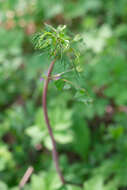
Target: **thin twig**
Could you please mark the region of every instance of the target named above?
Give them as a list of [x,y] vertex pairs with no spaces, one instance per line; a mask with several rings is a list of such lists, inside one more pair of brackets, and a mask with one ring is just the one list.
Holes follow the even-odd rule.
[[49,121],[47,109],[47,96],[48,86],[51,76],[52,71],[55,63],[55,59],[54,61],[52,61],[49,67],[47,77],[44,82],[44,86],[42,98],[42,102],[44,113],[45,122],[46,122],[48,128],[49,134],[51,138],[52,144],[52,151],[53,159],[55,164],[56,170],[59,176],[62,183],[62,184],[66,184],[65,183],[64,177],[60,169],[59,164],[59,158],[58,153],[56,148],[56,144],[53,134],[51,126]]
[[63,185],[68,184],[68,185],[72,185],[82,187],[84,186],[81,184],[79,184],[68,181],[65,180],[60,168],[59,163],[59,157],[56,147],[56,143],[53,133],[50,123],[48,116],[47,105],[47,97],[48,85],[51,78],[51,74],[55,63],[55,59],[54,61],[52,61],[49,67],[47,77],[45,79],[44,83],[44,87],[42,97],[42,104],[44,112],[44,115],[45,121],[47,125],[49,134],[51,139],[52,145],[52,151],[53,159],[55,164],[56,170],[61,181]]
[[31,166],[30,166],[25,173],[21,180],[19,184],[19,189],[21,190],[25,185],[29,179],[34,170],[35,169]]

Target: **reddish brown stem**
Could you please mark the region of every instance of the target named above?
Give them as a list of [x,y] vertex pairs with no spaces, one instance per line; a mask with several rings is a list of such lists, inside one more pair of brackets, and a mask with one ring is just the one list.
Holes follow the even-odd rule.
[[45,79],[44,84],[43,94],[42,99],[42,103],[44,112],[44,116],[46,124],[47,124],[48,130],[52,143],[52,151],[53,159],[55,164],[56,170],[59,176],[62,183],[63,184],[65,184],[64,176],[63,176],[59,166],[59,158],[58,153],[56,147],[56,143],[54,138],[52,129],[49,121],[47,109],[47,94],[49,81],[51,77],[51,74],[55,63],[55,59],[54,61],[52,61],[49,67],[48,72],[47,78]]
[[31,166],[29,167],[28,168],[21,180],[19,186],[19,190],[23,189],[23,188],[29,179],[32,174],[34,170],[35,169]]
[[46,124],[47,125],[49,134],[51,139],[52,145],[52,151],[53,159],[55,164],[56,170],[61,181],[63,185],[68,184],[77,186],[82,187],[84,186],[81,184],[77,184],[72,182],[66,181],[65,180],[63,175],[60,169],[59,164],[59,158],[58,153],[56,147],[56,141],[55,141],[52,129],[50,123],[48,116],[47,107],[47,99],[48,85],[51,78],[51,74],[55,63],[55,59],[54,61],[52,61],[49,67],[47,76],[44,82],[44,85],[42,99],[42,104],[44,112],[44,116]]

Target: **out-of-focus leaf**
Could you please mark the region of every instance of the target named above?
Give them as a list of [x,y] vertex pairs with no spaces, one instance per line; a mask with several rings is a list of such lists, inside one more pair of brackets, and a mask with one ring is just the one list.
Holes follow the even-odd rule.
[[0,189],[3,190],[8,190],[8,187],[7,186],[4,182],[0,181]]
[[58,90],[63,90],[65,83],[62,79],[59,79],[55,81],[55,84]]

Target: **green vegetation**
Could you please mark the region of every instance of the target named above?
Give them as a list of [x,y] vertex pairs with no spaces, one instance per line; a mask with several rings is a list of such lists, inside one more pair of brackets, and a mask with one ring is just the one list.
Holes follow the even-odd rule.
[[[109,0],[35,0],[28,1],[22,0],[5,1],[1,0],[0,3],[0,190],[19,190],[18,186],[22,178],[29,166],[33,166],[34,170],[28,182],[23,189],[28,190],[124,190],[127,188],[127,114],[127,66],[126,62],[127,56],[127,11],[126,0],[117,1]],[[48,96],[48,110],[50,119],[60,158],[60,166],[66,180],[79,184],[83,184],[82,188],[71,184],[63,187],[56,172],[52,158],[51,153],[52,148],[50,138],[46,126],[41,106],[42,98],[43,80],[39,81],[41,77],[45,78],[45,74],[50,64],[50,60],[49,55],[53,56],[54,50],[47,53],[44,51],[35,51],[32,40],[34,34],[44,29],[44,23],[47,23],[60,30],[64,29],[57,26],[63,25],[67,26],[67,34],[73,38],[75,33],[75,41],[82,39],[79,44],[73,44],[76,49],[81,52],[80,55],[72,51],[69,58],[65,54],[68,47],[68,38],[64,37],[66,43],[62,44],[62,49],[58,47],[59,60],[56,63],[53,72],[53,80],[49,83]],[[52,48],[50,39],[46,45],[40,48]],[[69,60],[74,57],[75,62]],[[56,80],[62,72],[61,78]]]
[[[52,153],[54,162],[56,169],[56,171],[63,186],[65,186],[65,187],[69,184],[77,186],[74,182],[69,182],[71,181],[66,180],[60,168],[59,161],[59,157],[56,145],[56,142],[48,114],[47,104],[47,100],[48,86],[50,81],[54,79],[58,81],[55,82],[57,89],[62,90],[66,87],[65,84],[67,83],[70,90],[70,84],[74,87],[73,82],[69,81],[64,77],[64,79],[62,75],[66,74],[70,72],[69,76],[71,75],[72,77],[72,71],[75,71],[77,74],[79,71],[79,67],[81,71],[81,69],[77,61],[78,59],[79,61],[79,52],[80,51],[76,50],[75,46],[81,39],[78,35],[73,38],[72,38],[66,34],[66,30],[65,32],[66,27],[65,25],[61,26],[58,26],[56,29],[50,25],[45,24],[45,29],[43,29],[41,33],[36,34],[34,38],[33,39],[36,48],[37,48],[43,52],[47,53],[47,57],[49,54],[49,57],[53,59],[50,64],[49,68],[48,69],[47,75],[44,79],[44,84],[42,96],[42,108],[44,111],[44,117],[47,127],[51,142],[52,146]],[[57,61],[61,64],[64,63],[64,65],[70,67],[69,70],[65,70],[65,68],[64,69],[65,71],[58,74],[54,76],[52,76],[53,69]],[[86,95],[85,89],[81,88],[77,85],[75,86],[77,91],[76,96],[80,100],[84,100],[85,98],[85,93]],[[83,187],[82,183],[77,185]],[[71,59],[66,59],[69,57]],[[68,60],[69,61],[64,61],[64,60]]]

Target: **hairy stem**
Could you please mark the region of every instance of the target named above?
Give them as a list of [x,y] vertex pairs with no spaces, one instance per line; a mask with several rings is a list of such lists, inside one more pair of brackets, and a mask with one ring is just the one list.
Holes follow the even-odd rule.
[[58,153],[56,147],[56,143],[54,138],[52,129],[50,123],[48,116],[47,107],[47,94],[49,81],[51,77],[51,74],[55,63],[55,59],[54,61],[52,61],[50,65],[48,70],[48,74],[44,82],[44,86],[42,99],[42,103],[44,112],[44,116],[46,124],[48,128],[48,130],[52,143],[52,151],[53,159],[55,164],[56,170],[63,185],[64,184],[65,184],[64,176],[63,176],[59,166],[59,158]]

